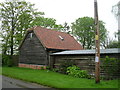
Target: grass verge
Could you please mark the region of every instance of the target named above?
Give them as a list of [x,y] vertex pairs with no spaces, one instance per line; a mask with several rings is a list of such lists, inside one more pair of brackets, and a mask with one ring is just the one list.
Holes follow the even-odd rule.
[[103,81],[101,80],[100,84],[95,84],[95,80],[93,79],[77,78],[72,77],[67,75],[65,75],[58,73],[47,70],[35,70],[26,68],[12,67],[3,67],[2,70],[2,74],[10,77],[19,79],[27,81],[36,83],[47,86],[55,88],[118,88],[118,80]]
[[0,76],[2,73],[2,67],[0,65]]

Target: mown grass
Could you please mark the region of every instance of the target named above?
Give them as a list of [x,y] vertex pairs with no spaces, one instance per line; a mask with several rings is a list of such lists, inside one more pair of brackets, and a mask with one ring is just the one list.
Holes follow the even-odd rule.
[[0,65],[0,76],[2,73],[2,67]]
[[101,80],[100,84],[95,84],[95,80],[93,79],[77,78],[72,77],[67,75],[65,75],[58,73],[46,70],[36,70],[24,68],[12,67],[3,67],[2,74],[7,76],[23,80],[36,83],[44,85],[51,87],[58,88],[118,88],[118,80],[103,81]]

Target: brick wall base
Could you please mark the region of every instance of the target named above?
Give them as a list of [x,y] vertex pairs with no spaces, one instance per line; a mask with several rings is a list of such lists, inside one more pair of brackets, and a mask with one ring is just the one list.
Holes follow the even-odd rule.
[[46,66],[44,65],[39,65],[31,64],[27,64],[19,63],[18,66],[19,67],[29,68],[34,69],[46,69]]

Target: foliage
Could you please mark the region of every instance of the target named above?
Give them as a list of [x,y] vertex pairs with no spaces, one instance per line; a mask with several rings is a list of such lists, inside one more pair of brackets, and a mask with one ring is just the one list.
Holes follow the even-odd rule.
[[68,75],[79,78],[88,78],[88,74],[86,70],[80,70],[80,68],[74,65],[69,67],[68,66],[67,71]]
[[13,66],[13,62],[10,55],[2,55],[2,65],[8,66],[9,67]]
[[108,48],[120,48],[120,39],[119,41],[120,37],[120,30],[119,30],[113,34],[116,36],[114,37],[118,39],[116,40],[110,40],[108,46]]
[[76,88],[103,88],[101,89],[106,88],[118,88],[118,80],[114,80],[106,81],[101,80],[100,84],[95,84],[95,80],[93,79],[80,78],[76,78],[66,75],[50,71],[48,73],[48,70],[36,70],[24,68],[12,67],[3,67],[2,70],[2,74],[5,75],[9,76],[10,77],[19,79],[34,83],[36,83],[47,86],[54,88],[66,88],[64,89],[69,88],[73,88],[73,90]]
[[118,76],[117,75],[119,76],[120,72],[119,74],[120,70],[120,66],[119,68],[120,62],[120,60],[119,60],[115,58],[109,58],[107,55],[105,58],[101,58],[101,62],[102,64],[101,68],[105,71],[106,75],[106,79],[110,79],[114,76]]
[[70,32],[70,27],[66,21],[62,26],[65,27],[60,30],[62,32],[70,33],[71,31]]
[[115,16],[118,21],[118,17],[120,13],[119,11],[120,3],[120,2],[117,2],[119,3],[113,6],[112,7],[112,12]]
[[30,27],[29,22],[30,24],[32,20],[36,17],[45,14],[42,12],[38,12],[37,9],[34,9],[34,4],[32,4],[28,2],[16,0],[11,0],[13,1],[6,1],[2,3],[0,3],[0,8],[1,30],[1,34],[3,43],[2,47],[3,49],[3,53],[5,54],[10,53],[12,56],[14,52],[14,50],[16,50],[22,39],[25,33],[25,30]]
[[50,66],[46,66],[46,69],[49,70],[50,70]]
[[2,75],[2,67],[0,65],[0,75]]
[[58,72],[60,70],[57,68],[53,68],[52,71],[54,72]]
[[115,38],[119,38],[120,34],[120,30],[118,30],[118,31],[114,33],[115,37]]
[[38,17],[36,17],[31,24],[31,26],[40,26],[49,28],[49,29],[62,30],[64,27],[61,25],[56,24],[56,20],[52,18]]
[[109,48],[120,48],[119,41],[113,40],[114,41],[110,41],[108,47]]
[[58,67],[56,68],[58,69],[54,69],[57,71],[61,73],[66,74],[67,68],[67,67],[71,66],[75,64],[73,60],[65,60],[61,61]]
[[[87,49],[91,49],[95,47],[95,28],[94,19],[91,17],[81,17],[83,18],[79,18],[74,22],[73,22],[71,27],[72,29],[72,33],[82,45],[83,47],[83,48]],[[99,25],[100,29],[99,28],[100,36],[100,42],[101,42],[105,41],[107,34],[107,30],[105,29],[105,25],[103,24],[106,24],[102,21],[99,21]]]
[[64,28],[62,25],[60,25],[56,24],[56,20],[52,18],[45,18],[43,17],[44,13],[45,12],[40,12],[36,9],[34,8],[35,4],[32,4],[29,2],[24,1],[20,0],[14,0],[10,1],[6,1],[2,3],[0,3],[0,13],[1,27],[0,36],[2,39],[2,48],[3,54],[10,54],[12,55],[17,53],[17,51],[18,47],[21,42],[21,39],[22,41],[24,35],[25,35],[27,29],[32,27],[35,26],[40,26],[49,28],[58,30],[58,29],[60,30]]

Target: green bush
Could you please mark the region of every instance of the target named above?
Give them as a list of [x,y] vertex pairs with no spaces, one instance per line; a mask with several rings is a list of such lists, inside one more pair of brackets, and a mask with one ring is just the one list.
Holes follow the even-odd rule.
[[52,71],[54,72],[58,72],[60,70],[56,68],[53,68]]
[[74,65],[75,65],[74,60],[65,60],[61,61],[61,62],[58,67],[58,72],[65,74],[67,74],[66,71],[67,71],[67,67]]
[[120,60],[119,60],[115,58],[109,58],[107,55],[105,58],[101,58],[101,64],[102,62],[101,69],[103,69],[106,75],[104,78],[105,79],[110,79],[114,76],[119,76],[119,71],[120,73],[119,69],[120,71],[119,63],[120,65]]
[[46,69],[49,70],[50,70],[50,66],[46,66]]
[[2,65],[8,66],[9,67],[13,66],[13,64],[12,57],[9,55],[2,55]]
[[80,70],[80,68],[74,65],[69,67],[68,66],[67,71],[68,75],[79,78],[88,78],[89,76],[86,70]]

